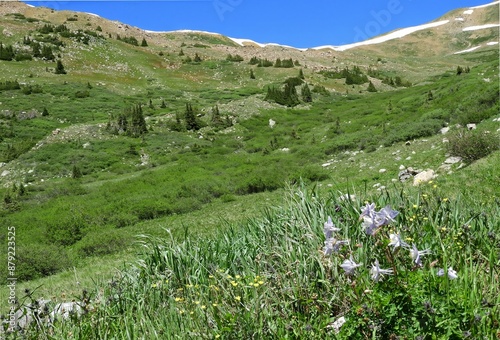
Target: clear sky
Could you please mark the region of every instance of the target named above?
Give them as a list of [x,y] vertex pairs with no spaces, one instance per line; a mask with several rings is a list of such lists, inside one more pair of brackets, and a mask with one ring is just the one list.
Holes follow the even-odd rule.
[[43,6],[59,10],[71,10],[94,13],[108,19],[115,20],[147,30],[160,31],[167,31],[185,29],[215,32],[234,38],[246,38],[261,43],[276,43],[301,48],[314,47],[324,45],[342,45],[356,42],[397,29],[427,23],[454,9],[488,4],[492,0],[364,0],[360,1],[340,0],[308,0],[304,1],[260,0],[167,0],[145,1],[67,1],[23,1],[34,6]]

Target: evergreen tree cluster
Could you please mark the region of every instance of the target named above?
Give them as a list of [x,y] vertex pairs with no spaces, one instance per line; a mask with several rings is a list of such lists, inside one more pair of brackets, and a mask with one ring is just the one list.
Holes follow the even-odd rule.
[[123,113],[118,116],[116,122],[111,122],[111,118],[109,122],[106,128],[116,134],[125,134],[132,137],[139,137],[143,135],[148,132],[141,105],[138,104],[126,109]]
[[139,44],[138,40],[134,37],[133,36],[127,37],[125,37],[121,38],[118,34],[116,38],[116,39],[120,41],[122,41],[128,44],[135,46],[139,46]]
[[8,45],[4,46],[2,42],[0,42],[0,60],[10,61],[14,59],[15,55],[12,45]]
[[237,54],[233,56],[234,55],[228,54],[226,58],[227,61],[236,62],[240,62],[244,60],[243,57]]
[[[274,67],[279,68],[293,68],[295,64],[291,58],[282,60],[279,58],[277,58],[274,64]],[[296,61],[297,65],[301,65],[297,62],[299,61]]]
[[389,85],[393,87],[410,87],[412,86],[411,82],[408,81],[404,81],[401,77],[397,76],[395,78],[389,77],[385,77],[382,81],[382,83]]
[[21,88],[19,83],[16,79],[16,81],[8,81],[0,82],[0,91],[11,90],[17,90]]
[[294,107],[300,103],[295,86],[291,86],[289,83],[285,83],[283,89],[272,86],[267,88],[267,92],[265,100],[269,101],[273,101],[281,105],[284,105],[290,107]]
[[254,56],[254,57],[251,58],[249,62],[250,65],[256,65],[259,67],[269,67],[273,66],[273,62],[272,62],[267,59],[261,59]]
[[198,114],[196,109],[193,109],[192,105],[189,103],[187,103],[184,115],[185,122],[185,126],[186,130],[192,130],[196,131],[202,128],[204,125],[202,121],[197,118]]
[[220,114],[218,106],[216,104],[216,106],[212,108],[212,114],[210,122],[210,125],[216,129],[216,130],[223,129],[230,127],[234,124],[233,123],[231,119],[228,115],[224,115],[224,116]]
[[369,78],[363,73],[359,67],[355,65],[352,68],[346,67],[342,70],[323,70],[318,73],[322,74],[325,78],[336,79],[341,79],[345,78],[347,85],[351,85],[358,84],[356,85],[367,83]]

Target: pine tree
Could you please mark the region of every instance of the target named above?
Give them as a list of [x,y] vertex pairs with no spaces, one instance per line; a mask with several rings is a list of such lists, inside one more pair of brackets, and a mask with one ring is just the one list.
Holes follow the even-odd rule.
[[367,90],[369,92],[377,92],[377,90],[372,82],[370,80]]
[[250,71],[250,79],[255,79],[255,76],[252,68]]
[[304,84],[301,89],[301,93],[302,99],[304,102],[308,103],[312,102],[312,94],[310,90],[310,89],[307,84]]
[[49,114],[49,113],[46,107],[44,107],[42,112],[42,116],[48,116]]
[[56,64],[55,74],[65,74],[68,72],[66,72],[62,63],[61,60],[57,60],[57,66]]
[[83,175],[80,169],[75,165],[73,165],[72,172],[72,178],[75,179],[81,178]]
[[164,100],[162,100],[162,102],[160,106],[160,108],[166,108],[166,105]]
[[191,104],[187,103],[185,112],[184,117],[185,115],[185,120],[186,130],[199,130],[202,126],[201,122],[197,119],[195,111],[192,107]]
[[153,102],[152,104],[152,99],[150,99],[149,102],[149,107],[150,109],[154,109]]
[[459,67],[458,65],[456,73],[457,75],[461,75],[463,73],[463,69],[460,65]]
[[143,115],[142,107],[139,103],[138,105],[133,106],[131,110],[131,128],[129,131],[133,137],[137,137],[147,133],[148,129]]
[[303,71],[301,68],[299,71],[299,78],[301,79],[305,79],[303,72]]
[[195,54],[193,61],[198,63],[202,61],[201,57],[196,53]]
[[282,63],[280,58],[277,58],[275,62],[274,67],[279,68],[283,67],[282,66]]
[[0,60],[11,61],[15,56],[12,45],[10,45],[4,46],[0,41]]
[[41,45],[37,42],[35,42],[31,44],[32,51],[33,57],[38,58],[42,57],[41,50]]
[[55,57],[50,46],[46,45],[43,45],[41,55],[45,60],[54,60],[55,58]]
[[180,56],[184,56],[185,55],[183,50],[182,47],[178,55]]
[[147,42],[145,38],[143,38],[141,44],[142,47],[147,47],[148,46]]

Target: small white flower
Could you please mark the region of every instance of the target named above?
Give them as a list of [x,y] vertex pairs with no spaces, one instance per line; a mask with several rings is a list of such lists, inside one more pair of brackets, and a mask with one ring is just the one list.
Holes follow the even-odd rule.
[[350,275],[354,274],[356,268],[361,266],[363,264],[356,264],[351,255],[350,258],[351,259],[346,259],[341,265],[341,266],[348,275]]
[[393,273],[392,269],[384,269],[380,268],[379,263],[377,258],[372,266],[371,271],[370,269],[371,277],[375,282],[377,282],[382,279],[382,275],[392,275]]
[[411,250],[410,249],[410,254],[412,258],[412,259],[417,266],[421,266],[421,256],[427,255],[431,253],[432,252],[428,249],[421,251],[419,251],[416,247],[414,243]]
[[[457,279],[458,277],[457,272],[450,267],[449,267],[447,271],[448,278],[451,280]],[[444,269],[439,269],[437,273],[438,276],[444,276]]]
[[389,246],[393,246],[393,252],[396,248],[401,247],[408,247],[408,244],[402,240],[400,235],[398,234],[390,234],[390,241]]
[[328,239],[332,238],[334,232],[340,231],[340,229],[335,227],[335,226],[330,216],[328,216],[328,218],[327,222],[324,223],[324,234],[326,239]]

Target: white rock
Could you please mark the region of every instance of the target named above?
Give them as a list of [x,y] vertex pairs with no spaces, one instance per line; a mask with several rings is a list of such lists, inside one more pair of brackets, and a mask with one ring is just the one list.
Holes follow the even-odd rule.
[[443,162],[446,164],[454,164],[459,162],[463,159],[460,157],[449,157]]
[[421,172],[414,176],[414,180],[413,185],[416,186],[421,185],[419,184],[424,183],[428,182],[434,178],[435,178],[435,174],[434,170],[431,169]]
[[467,128],[468,130],[472,130],[476,129],[476,124],[467,124]]
[[447,134],[445,133],[449,132],[450,128],[448,127],[442,127],[444,128],[440,129],[441,134]]
[[400,165],[399,168],[399,170],[404,170],[407,168],[403,165]]
[[272,128],[275,126],[276,122],[274,120],[270,119],[269,120],[269,127]]
[[379,173],[385,173],[387,170],[383,168],[379,170]]
[[3,177],[7,176],[10,172],[9,170],[4,170],[1,174],[0,176]]

